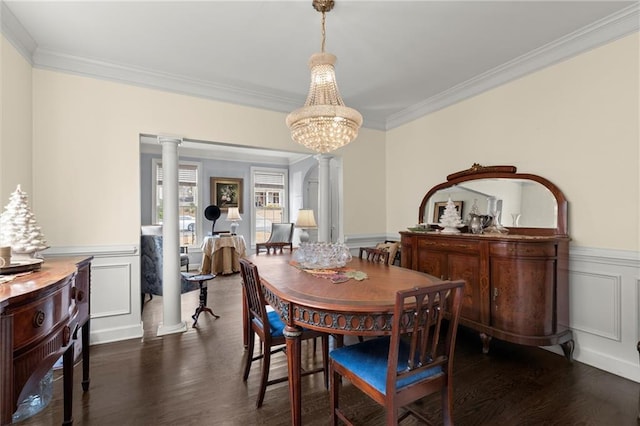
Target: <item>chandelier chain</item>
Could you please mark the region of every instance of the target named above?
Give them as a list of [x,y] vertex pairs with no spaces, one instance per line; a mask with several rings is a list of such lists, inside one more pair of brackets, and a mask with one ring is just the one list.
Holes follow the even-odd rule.
[[326,52],[325,51],[326,30],[325,24],[326,20],[326,14],[323,10],[322,14],[322,18],[321,22],[322,32],[321,52],[322,53]]

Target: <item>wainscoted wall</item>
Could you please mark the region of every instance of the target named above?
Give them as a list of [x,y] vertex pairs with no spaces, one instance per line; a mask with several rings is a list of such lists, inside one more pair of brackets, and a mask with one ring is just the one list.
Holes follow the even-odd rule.
[[[640,252],[577,247],[571,246],[570,251],[570,326],[574,333],[575,346],[574,359],[578,361],[635,381],[640,382],[640,366],[636,346],[640,338]],[[381,235],[352,235],[347,238],[347,244],[354,255],[358,253],[358,246],[372,246],[386,239],[399,240],[399,235]],[[562,355],[560,346],[545,348]]]
[[111,246],[107,247],[65,247],[51,248],[44,252],[46,263],[46,257],[62,256],[93,256],[91,271],[91,320],[90,341],[92,345],[143,337],[143,329],[141,320],[140,285],[140,265],[139,246]]
[[[575,360],[635,381],[640,382],[640,368],[636,347],[640,334],[640,252],[574,247],[570,248],[570,285],[571,309],[570,320],[576,344],[574,355]],[[118,247],[53,248],[46,251],[46,256],[80,255],[95,256],[92,264],[91,325],[91,345],[142,337],[143,332],[140,309],[140,268],[139,247],[122,246]],[[386,239],[399,241],[399,235],[352,235],[348,237],[346,243],[355,255],[359,246],[371,246]],[[550,351],[562,354],[560,347],[548,347]]]
[[640,252],[577,247],[570,247],[570,320],[576,342],[575,359],[579,361],[636,381],[640,383],[640,369],[636,346],[640,338],[640,318],[638,314],[640,307]]

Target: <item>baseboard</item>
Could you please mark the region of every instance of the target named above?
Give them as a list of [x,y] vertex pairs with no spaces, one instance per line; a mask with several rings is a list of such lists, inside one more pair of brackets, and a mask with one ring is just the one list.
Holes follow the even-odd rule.
[[139,339],[143,337],[144,332],[142,323],[136,324],[138,325],[109,328],[105,328],[94,331],[92,328],[90,335],[90,345],[96,345],[132,339]]

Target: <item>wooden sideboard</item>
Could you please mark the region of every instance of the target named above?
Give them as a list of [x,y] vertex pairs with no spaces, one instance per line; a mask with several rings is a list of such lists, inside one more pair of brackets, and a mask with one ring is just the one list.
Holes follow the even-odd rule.
[[[469,169],[450,174],[446,181],[431,188],[424,197],[418,210],[418,226],[410,228],[412,232],[401,232],[402,266],[430,274],[443,279],[462,279],[466,282],[460,324],[478,331],[482,339],[484,353],[488,352],[492,337],[519,344],[538,346],[561,345],[566,357],[572,361],[574,345],[572,333],[569,327],[569,281],[568,276],[569,242],[566,198],[560,189],[547,179],[538,175],[517,173],[516,166],[483,166],[475,164]],[[461,221],[467,222],[474,216],[496,214],[496,223],[484,229],[492,233],[471,233],[464,226],[458,234],[439,231],[437,205],[446,204],[448,199],[460,206]],[[512,222],[505,227],[500,220]]]
[[73,340],[77,338],[78,331],[81,327],[83,371],[82,387],[86,391],[89,385],[90,276],[91,257],[46,258],[40,270],[0,285],[0,425],[10,424],[20,401],[27,396],[35,393],[39,382],[61,356],[63,356],[64,424],[72,424],[72,404],[74,348]]
[[447,235],[434,232],[421,233],[401,232],[402,250],[402,266],[430,274],[442,279],[465,280],[464,296],[460,324],[481,332],[484,352],[488,352],[491,336],[523,345],[543,346],[561,344],[566,357],[571,360],[573,348],[572,332],[568,329],[568,238],[545,236],[470,234]]

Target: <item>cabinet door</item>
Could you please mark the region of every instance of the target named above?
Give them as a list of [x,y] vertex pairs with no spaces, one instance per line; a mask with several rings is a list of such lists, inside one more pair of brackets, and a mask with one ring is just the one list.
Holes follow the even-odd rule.
[[482,301],[480,293],[480,285],[479,281],[480,271],[480,259],[478,255],[473,255],[454,253],[448,253],[447,260],[448,273],[445,278],[453,280],[461,279],[465,281],[461,317],[481,323],[481,309]]
[[448,272],[447,271],[447,252],[433,251],[422,249],[417,252],[417,270],[434,276],[443,279],[447,279]]
[[499,258],[492,258],[490,263],[491,273],[491,325],[498,329],[523,335],[534,336],[543,336],[553,334],[555,326],[553,322],[554,314],[554,279],[555,261],[551,259]]

